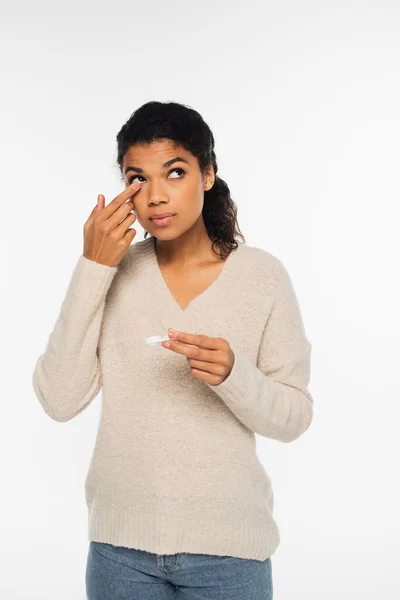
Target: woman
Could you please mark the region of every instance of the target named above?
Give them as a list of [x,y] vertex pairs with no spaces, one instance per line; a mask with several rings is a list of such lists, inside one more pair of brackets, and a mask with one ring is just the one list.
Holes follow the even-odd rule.
[[[84,250],[77,263],[46,351],[37,361],[33,379],[34,390],[48,416],[58,421],[68,421],[80,413],[103,391],[101,419],[85,487],[89,519],[86,585],[88,600],[150,599],[265,600],[273,594],[271,558],[280,542],[278,527],[273,517],[273,493],[270,479],[257,456],[254,433],[287,443],[305,433],[312,420],[313,400],[308,390],[311,346],[306,336],[296,296],[288,274],[281,261],[269,252],[237,242],[236,210],[226,183],[219,178],[212,133],[198,112],[178,103],[150,102],[137,109],[118,134],[118,166],[126,189],[106,206],[102,194],[84,226]],[[145,239],[130,245],[137,232],[131,226],[137,219],[145,230]],[[155,348],[143,342],[154,334],[171,338]]]

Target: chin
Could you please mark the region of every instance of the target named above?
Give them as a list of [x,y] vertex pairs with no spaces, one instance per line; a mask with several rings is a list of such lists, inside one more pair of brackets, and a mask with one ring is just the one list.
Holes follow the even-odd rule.
[[166,227],[164,232],[161,227],[160,229],[159,227],[160,231],[154,232],[149,232],[152,236],[158,239],[167,241],[170,240],[176,239],[181,235],[174,232],[165,230],[167,229]]

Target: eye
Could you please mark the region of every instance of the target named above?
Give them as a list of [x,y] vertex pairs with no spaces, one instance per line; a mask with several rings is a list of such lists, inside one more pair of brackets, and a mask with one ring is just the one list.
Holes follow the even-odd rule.
[[172,170],[171,169],[170,173],[174,172],[179,171],[183,174],[185,174],[185,170],[181,168],[176,168]]
[[[177,172],[177,171],[182,173],[182,176],[177,178],[182,178],[183,176],[186,172],[184,169],[180,168],[174,168],[176,169],[172,169],[169,173]],[[145,179],[140,175],[135,175],[128,179],[129,186],[136,178],[136,177],[140,177],[141,179]]]

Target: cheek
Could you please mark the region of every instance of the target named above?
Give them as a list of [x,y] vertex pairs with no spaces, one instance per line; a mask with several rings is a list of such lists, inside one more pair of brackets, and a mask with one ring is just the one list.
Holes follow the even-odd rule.
[[190,188],[186,190],[186,198],[191,198],[191,206],[193,207],[194,211],[198,211],[202,209],[204,201],[204,190],[201,182],[196,181],[196,182],[191,183]]

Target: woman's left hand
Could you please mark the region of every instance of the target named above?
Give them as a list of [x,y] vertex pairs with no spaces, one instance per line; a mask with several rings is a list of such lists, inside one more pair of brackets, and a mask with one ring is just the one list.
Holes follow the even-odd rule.
[[195,377],[204,381],[212,385],[218,385],[224,381],[230,373],[234,363],[235,357],[228,341],[223,338],[215,337],[211,337],[201,334],[192,334],[184,332],[176,332],[169,328],[168,333],[170,341],[162,342],[162,346],[172,350],[187,357],[188,362],[191,368],[191,374]]

